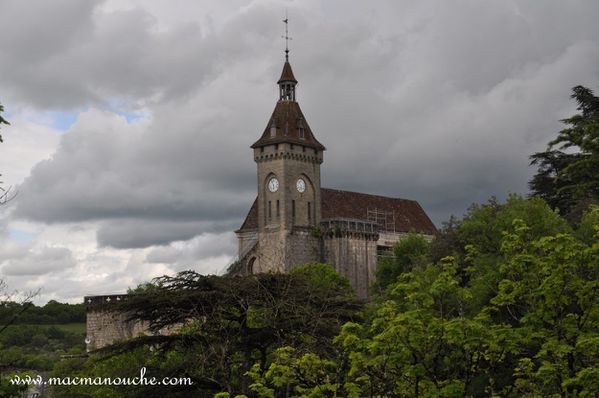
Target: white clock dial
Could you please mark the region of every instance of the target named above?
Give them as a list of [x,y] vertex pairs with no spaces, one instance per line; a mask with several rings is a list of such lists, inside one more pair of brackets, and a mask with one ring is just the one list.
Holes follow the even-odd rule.
[[297,180],[296,185],[297,190],[301,193],[302,193],[305,191],[306,187],[305,181],[301,178]]
[[277,191],[279,187],[279,183],[277,179],[275,178],[271,178],[268,183],[268,188],[270,192],[275,192]]

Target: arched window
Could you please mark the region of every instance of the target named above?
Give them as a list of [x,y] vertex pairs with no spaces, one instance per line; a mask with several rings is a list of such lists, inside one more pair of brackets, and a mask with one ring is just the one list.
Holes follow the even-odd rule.
[[254,266],[256,259],[256,257],[252,257],[248,262],[247,267],[247,273],[248,275],[252,275],[254,272]]

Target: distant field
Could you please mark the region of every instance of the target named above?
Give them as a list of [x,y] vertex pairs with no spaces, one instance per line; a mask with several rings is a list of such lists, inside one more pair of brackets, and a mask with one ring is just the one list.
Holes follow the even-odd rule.
[[66,331],[75,333],[84,334],[86,333],[86,324],[84,323],[71,323],[67,324],[52,324],[47,326],[54,326],[59,329]]
[[12,325],[15,326],[35,326],[47,328],[52,327],[52,326],[64,331],[69,332],[80,334],[85,334],[86,330],[86,323],[69,323],[67,324],[42,324]]

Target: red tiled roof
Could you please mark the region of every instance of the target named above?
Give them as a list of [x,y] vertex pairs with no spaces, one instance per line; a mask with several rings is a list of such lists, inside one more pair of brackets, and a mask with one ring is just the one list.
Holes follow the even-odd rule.
[[[368,209],[380,212],[385,212],[389,215],[387,220],[392,220],[395,232],[413,232],[431,235],[437,234],[436,228],[417,201],[339,190],[321,188],[322,212],[322,219],[332,219],[347,218],[368,221]],[[255,200],[240,230],[258,229],[258,217],[257,200]]]
[[436,228],[417,201],[340,190],[321,188],[321,199],[322,203],[321,212],[322,219],[348,218],[362,220],[368,220],[368,210],[386,213],[387,223],[393,229],[397,232],[408,232],[412,231],[425,234],[432,235],[437,233]]
[[297,83],[297,81],[294,76],[291,66],[289,62],[285,62],[280,79],[277,83],[285,82],[289,81]]
[[[260,139],[250,147],[254,148],[266,145],[286,142],[301,145],[319,150],[324,150],[326,149],[314,136],[297,102],[295,101],[278,101],[263,133]],[[272,136],[271,129],[273,125],[277,128],[274,137]],[[301,138],[300,131],[302,128],[304,133],[304,138]]]

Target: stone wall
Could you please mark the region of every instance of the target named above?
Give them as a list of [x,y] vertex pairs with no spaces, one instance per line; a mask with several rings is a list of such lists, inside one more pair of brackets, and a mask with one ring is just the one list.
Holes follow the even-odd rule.
[[127,315],[123,313],[117,313],[110,311],[91,311],[87,313],[87,337],[86,341],[88,351],[101,348],[118,342],[127,340],[138,336],[147,332],[147,324],[140,322],[133,322],[127,321]]
[[[84,301],[87,310],[86,329],[86,339],[87,351],[99,349],[112,344],[128,340],[143,335],[150,335],[148,322],[142,321],[129,321],[127,313],[110,310],[106,309],[106,304],[122,301],[127,299],[130,295],[125,294],[121,295],[85,296]],[[176,325],[172,327],[160,330],[157,334],[166,335],[176,332],[182,325]]]
[[289,271],[290,268],[296,265],[311,263],[322,262],[324,258],[321,252],[321,248],[320,239],[313,234],[314,228],[310,227],[294,227],[292,231],[287,233],[286,240],[286,271]]
[[[259,230],[263,231],[265,226],[272,225],[278,225],[285,229],[290,230],[295,226],[318,225],[321,215],[320,176],[320,165],[323,160],[323,153],[300,145],[283,143],[275,145],[268,145],[254,150],[254,159],[257,163],[258,211],[258,220]],[[280,184],[278,190],[273,193],[268,190],[267,183],[271,177],[276,177]],[[306,183],[305,192],[301,193],[296,190],[296,182],[298,178],[303,178]],[[307,202],[311,202],[311,215],[308,217]],[[279,215],[276,214],[276,204],[279,200]],[[292,201],[295,201],[295,216],[293,212]],[[271,212],[268,211],[270,201]]]
[[147,324],[142,322],[128,321],[128,314],[111,311],[105,308],[106,304],[122,301],[127,299],[128,295],[104,295],[102,296],[86,296],[84,299],[87,310],[86,331],[86,343],[88,351],[98,349],[118,342],[127,340],[147,332]]
[[247,231],[238,231],[236,232],[238,240],[238,255],[241,260],[247,254],[248,254],[258,241],[258,234],[257,230],[251,230]]
[[259,235],[259,240],[257,250],[257,256],[259,263],[259,267],[254,267],[253,273],[268,272],[285,272],[285,231],[277,226],[267,226]]
[[374,233],[357,232],[344,230],[338,230],[327,233],[323,238],[323,261],[332,264],[339,273],[347,278],[356,291],[359,297],[367,299],[370,285],[374,282],[377,259],[377,245],[378,235]]

